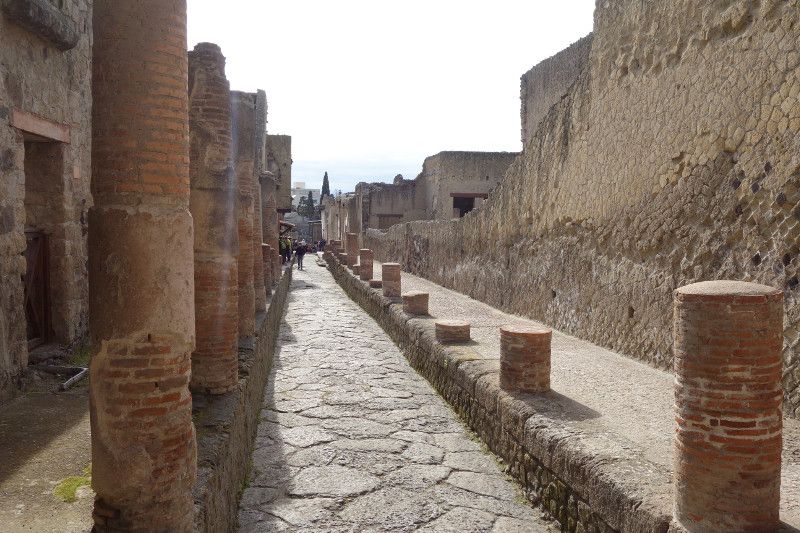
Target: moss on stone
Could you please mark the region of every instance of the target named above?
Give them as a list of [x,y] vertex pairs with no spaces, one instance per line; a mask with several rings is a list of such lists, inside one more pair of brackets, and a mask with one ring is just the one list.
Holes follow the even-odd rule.
[[72,503],[76,501],[76,494],[78,489],[83,486],[91,486],[91,464],[83,470],[83,475],[79,476],[73,476],[65,478],[58,483],[53,490],[53,493],[57,498],[66,503]]

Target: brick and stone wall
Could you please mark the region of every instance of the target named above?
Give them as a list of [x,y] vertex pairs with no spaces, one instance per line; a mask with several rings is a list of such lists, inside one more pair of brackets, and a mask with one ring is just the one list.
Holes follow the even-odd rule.
[[549,111],[551,107],[567,94],[570,88],[588,64],[592,40],[591,34],[584,37],[553,56],[539,63],[521,77],[520,84],[521,116],[521,130],[523,150],[535,134],[539,124]]
[[800,416],[800,318],[797,241],[800,200],[798,151],[800,147],[799,56],[793,49],[800,35],[800,13],[795,2],[766,2],[758,10],[749,2],[677,4],[620,0],[598,4],[588,66],[568,91],[546,114],[525,150],[481,209],[454,223],[414,222],[393,227],[386,232],[368,231],[363,244],[381,260],[400,261],[405,269],[512,312],[534,317],[558,328],[665,369],[672,369],[671,292],[681,285],[708,279],[740,279],[782,288],[785,302],[783,385],[787,413]]
[[[91,2],[87,0],[66,0],[57,6],[41,1],[8,2],[0,12],[0,166],[0,320],[0,401],[16,391],[16,379],[28,363],[23,287],[21,278],[25,273],[26,227],[40,231],[47,236],[50,265],[50,310],[51,340],[69,344],[83,337],[87,330],[87,212],[92,202],[90,193],[91,137],[91,43],[92,25]],[[28,140],[47,141],[33,144]]]

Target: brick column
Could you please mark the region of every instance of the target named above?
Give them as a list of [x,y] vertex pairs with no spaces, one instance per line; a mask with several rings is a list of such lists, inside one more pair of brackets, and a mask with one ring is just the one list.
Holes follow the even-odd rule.
[[675,442],[675,518],[690,532],[723,531],[775,531],[779,524],[779,513],[782,429],[781,351],[782,347],[783,309],[782,292],[766,286],[736,281],[698,282],[675,291],[674,306],[675,403],[677,427]]
[[374,253],[369,249],[359,249],[359,259],[360,267],[359,276],[361,280],[368,281],[372,279],[374,266]]
[[279,252],[279,218],[277,210],[277,200],[276,195],[277,185],[275,181],[275,176],[270,172],[265,172],[260,175],[259,180],[262,198],[262,224],[263,242],[269,245],[277,255]]
[[501,343],[500,374],[500,382],[501,388],[511,391],[530,392],[542,392],[550,390],[551,354],[551,345],[552,331],[548,328],[505,326],[500,328]]
[[254,134],[255,102],[254,95],[233,90],[231,94],[232,152],[234,157],[238,188],[238,208],[237,212],[239,244],[238,265],[238,276],[239,338],[253,337],[255,331],[255,316],[256,306],[254,280],[254,265],[253,214],[254,158],[255,154],[253,142]]
[[358,233],[346,233],[346,246],[347,262],[347,266],[351,266],[357,263],[358,259],[358,253],[359,249],[358,242]]
[[192,356],[191,389],[215,394],[227,392],[236,386],[238,379],[238,297],[237,272],[238,236],[236,226],[236,184],[230,157],[231,142],[230,123],[229,85],[225,75],[225,59],[217,45],[209,43],[199,43],[189,55],[190,179],[191,185],[190,208],[194,223],[195,305],[197,346]]
[[94,1],[92,184],[94,204],[90,211],[89,255],[91,358],[90,401],[92,456],[92,485],[96,493],[94,520],[96,531],[191,531],[193,516],[192,488],[196,474],[196,447],[188,385],[195,337],[192,217],[189,212],[189,150],[185,0],[142,0],[134,2]]
[[382,280],[383,296],[398,298],[401,296],[401,271],[399,263],[382,263]]

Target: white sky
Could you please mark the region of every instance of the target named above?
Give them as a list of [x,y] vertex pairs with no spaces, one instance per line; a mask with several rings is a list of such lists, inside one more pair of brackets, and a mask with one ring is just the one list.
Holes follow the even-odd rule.
[[391,181],[398,172],[411,179],[419,173],[424,158],[444,150],[520,151],[519,77],[535,64],[557,52],[591,31],[594,0],[403,0],[189,0],[189,48],[202,41],[219,43],[227,59],[227,75],[233,90],[265,89],[268,100],[268,133],[292,134],[293,182],[305,181],[307,187],[319,187],[325,170],[329,172],[332,190],[350,191],[358,181]]

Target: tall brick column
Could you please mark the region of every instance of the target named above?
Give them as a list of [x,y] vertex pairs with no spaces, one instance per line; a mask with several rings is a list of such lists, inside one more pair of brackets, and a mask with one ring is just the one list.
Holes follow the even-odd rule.
[[675,397],[677,429],[675,441],[675,518],[690,532],[723,531],[775,531],[779,524],[779,508],[782,436],[781,387],[783,308],[782,292],[767,286],[735,281],[698,282],[675,291],[674,311]]
[[225,59],[218,45],[200,42],[189,54],[190,177],[191,183],[190,210],[194,220],[195,304],[197,346],[192,356],[191,389],[216,394],[230,391],[238,383],[238,289],[237,272],[238,238],[236,217],[237,189],[231,158],[231,137],[229,84],[225,76]]
[[254,262],[253,273],[254,279],[255,307],[257,311],[264,311],[266,308],[266,288],[264,266],[262,251],[263,234],[262,221],[262,206],[260,186],[258,185],[257,178],[254,177],[253,202],[253,258]]
[[368,281],[372,279],[374,267],[374,255],[371,249],[359,249],[359,259],[360,267],[359,276],[361,280]]
[[397,298],[401,297],[401,271],[400,264],[396,263],[382,263],[382,281],[383,295],[389,297]]
[[235,161],[235,169],[237,178],[239,207],[237,212],[239,244],[238,264],[239,314],[239,338],[252,337],[255,333],[255,316],[256,306],[254,280],[254,264],[253,213],[254,161],[255,153],[253,141],[254,137],[255,100],[254,95],[233,90],[231,95],[232,151]]
[[188,385],[195,340],[193,253],[194,239],[189,204],[189,150],[185,0],[141,0],[134,2],[94,1],[92,193],[94,201],[89,220],[90,327],[92,348],[90,395],[92,458],[92,485],[97,494],[94,515],[96,531],[191,531],[193,515],[192,487],[196,476],[196,447]]
[[262,202],[262,225],[263,243],[270,245],[275,254],[279,254],[279,218],[277,210],[277,201],[276,196],[277,186],[274,174],[270,172],[263,172],[259,178],[259,182],[261,190]]
[[358,235],[357,233],[346,233],[346,246],[347,262],[347,266],[351,266],[357,264],[359,256]]

